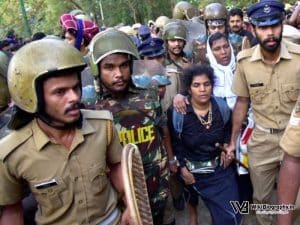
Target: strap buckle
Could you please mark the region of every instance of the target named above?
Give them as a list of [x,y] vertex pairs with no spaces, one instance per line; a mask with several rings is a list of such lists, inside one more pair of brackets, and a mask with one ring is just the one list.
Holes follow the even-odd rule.
[[266,132],[270,134],[276,134],[281,132],[285,130],[284,129],[280,129],[270,128],[265,128],[257,124],[254,125],[260,130]]
[[284,130],[282,129],[277,129],[271,128],[269,130],[271,135],[272,134],[276,134],[281,132],[282,131]]

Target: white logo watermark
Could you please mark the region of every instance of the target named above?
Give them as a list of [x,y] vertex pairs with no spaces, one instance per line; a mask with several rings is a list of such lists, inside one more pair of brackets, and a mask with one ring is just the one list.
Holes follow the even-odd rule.
[[244,201],[240,203],[239,201],[230,201],[230,203],[235,213],[245,214],[249,214],[251,209],[251,211],[255,211],[256,214],[286,214],[290,211],[295,209],[295,205],[287,204],[276,205],[266,204],[251,204],[247,201]]

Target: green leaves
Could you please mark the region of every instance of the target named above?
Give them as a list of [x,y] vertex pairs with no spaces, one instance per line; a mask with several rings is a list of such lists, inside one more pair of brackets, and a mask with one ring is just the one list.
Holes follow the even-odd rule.
[[[59,35],[61,31],[59,23],[59,18],[62,13],[67,13],[74,9],[80,9],[88,13],[101,27],[104,23],[107,26],[115,26],[121,23],[127,25],[131,25],[137,22],[145,24],[151,19],[154,20],[159,16],[163,15],[171,17],[172,13],[172,9],[179,0],[59,0],[23,0],[25,7],[28,20],[33,34],[36,32],[41,31],[47,34],[54,34]],[[6,32],[10,29],[14,29],[19,35],[24,37],[25,31],[18,0],[0,0],[0,39],[4,39]],[[252,3],[256,2],[256,0],[217,0],[227,6],[241,7],[241,8],[249,6]],[[208,4],[212,2],[216,2],[216,0],[191,0],[189,1],[201,10]],[[102,22],[101,15],[100,4],[101,2],[104,19]]]

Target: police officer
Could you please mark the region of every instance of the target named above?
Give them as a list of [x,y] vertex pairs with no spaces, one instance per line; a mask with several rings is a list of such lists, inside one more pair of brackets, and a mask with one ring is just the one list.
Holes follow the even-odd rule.
[[183,68],[187,67],[192,64],[188,58],[183,50],[187,40],[187,28],[179,21],[175,21],[177,22],[172,22],[167,24],[164,28],[163,38],[164,40],[165,46],[167,53],[166,52],[167,57],[166,68],[172,84],[168,86],[166,92],[164,99],[162,100],[162,104],[166,109],[170,106],[175,95],[179,93],[184,93],[186,89],[184,83],[184,79],[182,74]]
[[[278,200],[278,204],[294,205],[295,204],[300,185],[300,178],[299,174],[300,168],[300,148],[299,137],[300,125],[299,121],[300,115],[300,99],[299,96],[286,129],[280,142],[280,145],[284,151],[284,158],[281,167],[279,175],[278,188],[277,198]],[[293,209],[289,209],[285,214],[277,214],[277,225],[293,225]]]
[[142,42],[143,42],[149,39],[150,37],[151,39],[151,31],[148,25],[142,25],[138,30],[138,35],[141,41]]
[[216,32],[226,33],[228,32],[227,27],[228,12],[225,6],[220,3],[211,3],[207,5],[204,10],[204,19],[207,31],[208,36],[209,35]]
[[150,38],[144,42],[138,47],[138,51],[141,58],[145,60],[155,60],[163,65],[165,65],[165,55],[164,42],[162,39],[158,38]]
[[208,36],[214,33],[219,32],[228,35],[227,22],[228,16],[228,12],[225,6],[219,3],[211,3],[206,6],[203,13],[205,28],[206,26],[206,34],[201,34],[194,40],[193,53],[193,62],[199,64],[209,64],[209,62],[206,56],[207,53],[206,48],[206,42],[208,38]]
[[224,33],[228,36],[231,43],[234,49],[235,56],[242,48],[242,44],[246,42],[249,46],[253,46],[255,43],[250,42],[250,33],[246,36],[243,34],[235,32],[230,32],[228,28],[230,24],[230,23],[227,22],[232,20],[232,15],[236,15],[234,11],[229,17],[229,15],[228,11],[225,6],[219,3],[212,3],[208,5],[207,5],[204,10],[204,19],[207,31],[208,36],[212,34],[217,32]]
[[[246,115],[250,101],[252,106],[255,125],[254,129],[247,146],[248,151],[250,175],[254,190],[253,197],[254,203],[270,203],[276,177],[278,174],[280,162],[282,159],[282,149],[279,145],[279,141],[287,124],[294,105],[299,94],[300,76],[300,69],[299,65],[300,55],[300,48],[297,46],[292,46],[281,41],[282,36],[284,13],[284,5],[276,0],[264,0],[250,6],[247,11],[249,17],[259,44],[253,48],[240,52],[237,59],[238,63],[233,82],[233,91],[238,97],[233,113],[233,127],[231,141],[227,151],[229,158],[235,148],[235,144],[243,121]],[[258,224],[264,225],[272,223],[272,216],[256,214]]]
[[[143,59],[146,61],[154,61],[164,66],[165,60],[165,50],[163,44],[164,43],[162,39],[156,38],[152,38],[140,45],[138,49],[141,57]],[[177,167],[176,160],[174,160],[174,156],[173,151],[171,145],[170,135],[168,130],[164,132],[164,139],[167,152],[168,156],[170,170],[175,173],[177,171]],[[167,75],[153,76],[152,79],[158,86],[158,90],[160,99],[163,99],[165,94],[166,88],[166,86],[171,84],[168,74]],[[163,110],[167,110],[162,104],[162,108]],[[164,124],[165,127],[168,124]],[[135,82],[134,79],[133,82]]]
[[[0,174],[1,178],[0,187],[0,205],[3,206],[0,224],[11,225],[23,224],[21,202],[24,184],[28,184],[38,203],[38,211],[36,215],[36,224],[60,224],[64,225],[77,224],[120,224],[121,211],[117,208],[118,198],[118,191],[122,196],[123,190],[122,177],[120,171],[120,163],[121,147],[112,123],[112,118],[110,113],[106,111],[97,112],[80,110],[79,105],[81,93],[80,72],[86,65],[83,60],[82,55],[75,48],[60,40],[45,39],[27,44],[15,54],[10,62],[8,74],[8,84],[11,95],[19,112],[13,115],[13,120],[23,120],[23,123],[11,123],[14,131],[0,141]],[[107,173],[107,167],[111,169]]]
[[[161,118],[159,114],[160,106],[157,90],[152,90],[146,91],[138,89],[133,85],[131,77],[133,66],[133,60],[139,58],[138,51],[136,47],[129,37],[124,33],[115,29],[111,28],[102,32],[95,36],[90,45],[91,59],[96,66],[97,64],[99,71],[100,83],[102,90],[99,103],[94,107],[97,109],[109,109],[113,114],[121,144],[133,143],[137,145],[141,153],[143,162],[144,170],[154,224],[164,224],[163,219],[164,210],[168,193],[168,170],[166,164],[167,158],[165,149],[162,143],[159,124]],[[173,220],[171,224],[175,224]]]
[[[153,88],[158,88],[158,94],[160,99],[163,99],[165,95],[167,85],[171,84],[168,74],[164,74],[165,58],[165,54],[164,43],[162,39],[158,38],[151,38],[139,45],[138,49],[140,56],[144,61],[147,68],[152,67],[156,69],[149,69],[156,73],[151,78],[153,84],[159,86]],[[171,141],[171,136],[169,130],[167,126],[167,118],[165,118],[160,125],[162,132],[163,143],[165,147],[167,154],[169,168],[172,173],[169,178],[169,182],[172,180],[174,175],[177,171],[177,161],[174,157]],[[172,202],[172,197],[174,197],[169,194],[164,213],[164,224],[171,224],[174,220],[174,208]],[[136,75],[132,77],[134,83],[135,83],[144,79],[135,79]],[[171,184],[170,182],[170,192],[173,193]],[[162,106],[162,110],[166,110],[163,105]],[[161,115],[166,117],[165,112]],[[158,70],[161,70],[161,73],[157,73]]]

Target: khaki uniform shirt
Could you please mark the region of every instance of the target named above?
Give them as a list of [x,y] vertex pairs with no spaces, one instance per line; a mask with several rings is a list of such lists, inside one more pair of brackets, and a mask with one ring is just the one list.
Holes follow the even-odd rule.
[[265,128],[285,129],[290,115],[300,92],[300,46],[290,45],[283,42],[281,44],[279,59],[275,65],[265,64],[259,44],[250,49],[245,50],[239,53],[237,67],[233,82],[233,91],[237,96],[250,97],[252,105],[255,123]]
[[[70,149],[66,149],[65,147],[50,140],[46,134],[41,130],[35,119],[24,127],[11,133],[0,141],[0,205],[6,205],[16,203],[22,199],[22,189],[25,180],[28,184],[38,203],[38,210],[36,216],[36,220],[38,224],[48,224],[73,225],[84,224],[95,225],[99,223],[116,208],[117,202],[117,193],[113,188],[106,173],[107,169],[107,162],[114,164],[120,162],[121,154],[121,147],[116,132],[110,125],[112,132],[107,132],[109,120],[113,120],[111,114],[107,111],[90,111],[82,110],[83,116],[83,123],[81,129],[77,129]],[[111,224],[117,224],[119,217]],[[109,134],[111,138],[110,144],[109,141]]]
[[166,72],[168,77],[171,82],[171,84],[167,86],[166,87],[166,91],[164,96],[162,100],[161,101],[163,112],[167,112],[166,111],[170,105],[171,106],[173,103],[173,98],[174,98],[176,94],[181,93],[181,94],[185,91],[186,91],[184,87],[185,87],[183,83],[183,78],[182,69],[178,68],[178,66],[183,66],[181,65],[184,63],[180,61],[175,63],[177,63],[177,67],[174,63],[170,62],[166,67]]
[[293,111],[289,122],[280,142],[280,145],[283,149],[286,152],[290,155],[297,157],[300,157],[300,108],[300,98],[299,96],[295,107]]

